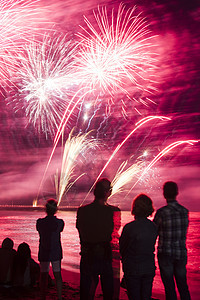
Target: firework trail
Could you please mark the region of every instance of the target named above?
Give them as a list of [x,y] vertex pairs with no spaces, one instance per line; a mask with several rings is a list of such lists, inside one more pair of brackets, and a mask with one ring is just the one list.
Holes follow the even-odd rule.
[[74,110],[80,101],[82,101],[82,100],[87,93],[87,92],[80,97],[78,98],[73,107],[70,111],[68,115],[68,116],[64,122],[64,120],[71,104],[73,103],[73,101],[77,95],[79,91],[73,96],[73,97],[71,101],[70,101],[66,110],[61,121],[58,129],[57,132],[54,142],[54,146],[53,147],[48,161],[46,167],[38,190],[37,197],[38,199],[39,194],[45,178],[47,171],[53,156],[60,138],[67,123]]
[[177,141],[172,143],[168,146],[166,147],[161,151],[158,154],[145,169],[142,173],[141,175],[135,183],[130,190],[128,194],[129,194],[136,185],[144,176],[149,170],[152,167],[164,156],[170,151],[175,148],[181,145],[185,144],[194,145],[194,143],[196,143],[200,141],[198,140],[186,140],[182,141]]
[[91,191],[94,186],[105,170],[113,158],[120,149],[133,134],[138,129],[145,124],[150,121],[157,119],[164,121],[167,120],[172,120],[168,117],[160,116],[148,116],[148,117],[141,119],[138,123],[137,121],[136,126],[127,136],[115,149],[110,157],[97,177],[94,183],[90,189],[82,203],[83,205],[83,203]]
[[1,83],[5,84],[7,80],[9,80],[10,75],[17,70],[18,66],[15,62],[15,58],[22,49],[24,44],[32,40],[33,40],[33,35],[39,34],[39,29],[40,31],[39,26],[44,26],[45,20],[41,16],[42,12],[46,11],[45,8],[38,7],[37,4],[40,0],[0,0],[0,73]]
[[112,186],[112,193],[110,197],[111,197],[117,193],[120,193],[125,185],[131,181],[132,181],[133,178],[137,176],[137,178],[140,171],[141,171],[142,165],[141,163],[136,163],[129,167],[128,169],[124,170],[127,164],[127,161],[126,161],[122,163],[117,172],[111,184]]
[[74,174],[75,167],[77,166],[77,160],[78,156],[86,150],[88,151],[89,149],[94,148],[98,145],[97,140],[96,140],[92,138],[88,138],[89,132],[85,134],[72,137],[73,129],[69,135],[68,140],[66,141],[63,154],[60,177],[58,180],[58,173],[55,179],[58,203],[59,205],[65,192],[67,192],[72,186],[80,177],[84,175],[83,173],[79,176],[73,181],[72,181],[75,175]]
[[93,114],[90,118],[88,122],[87,128],[86,129],[86,133],[88,131],[92,121],[96,115],[96,114],[99,109],[98,106],[95,110],[94,108]]
[[[79,103],[84,100],[85,96],[93,91],[89,91],[83,92],[84,93],[80,96],[77,95],[85,89],[83,88],[77,91],[69,102],[69,103],[64,113],[61,121],[57,130],[54,140],[54,147],[56,147],[61,136],[72,114]],[[73,107],[70,107],[71,106]]]
[[84,15],[84,19],[87,29],[82,28],[85,33],[79,33],[80,43],[80,48],[78,58],[78,65],[80,77],[84,86],[87,85],[89,89],[100,90],[103,94],[107,93],[112,95],[118,91],[128,94],[127,83],[131,84],[131,90],[149,90],[153,82],[153,70],[155,70],[155,54],[152,49],[153,47],[153,38],[146,22],[140,15],[135,15],[135,7],[126,11],[125,6],[121,4],[115,16],[113,8],[111,16],[109,19],[106,7],[98,8],[98,11],[94,13],[95,22],[92,24]]
[[162,116],[149,116],[145,118],[144,118],[138,122],[137,121],[136,126],[127,136],[115,149],[105,165],[101,171],[96,179],[95,183],[94,184],[96,183],[111,161],[115,155],[126,142],[133,134],[138,129],[143,125],[150,121],[157,119],[164,121],[165,120],[171,120],[170,118]]
[[33,42],[26,46],[24,52],[19,56],[20,62],[20,67],[17,74],[19,99],[24,99],[24,106],[26,115],[31,123],[40,131],[53,135],[59,126],[68,103],[71,96],[75,81],[74,55],[76,48],[68,38],[67,36],[59,36],[51,37],[47,34],[43,39],[42,43]]

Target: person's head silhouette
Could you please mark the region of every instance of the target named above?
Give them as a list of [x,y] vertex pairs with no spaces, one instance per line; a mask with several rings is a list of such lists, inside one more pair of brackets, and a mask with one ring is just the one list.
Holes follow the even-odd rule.
[[98,180],[96,184],[95,183],[94,192],[95,200],[98,201],[103,204],[106,203],[107,200],[110,195],[111,195],[112,191],[111,183],[107,178],[103,178],[99,180]]
[[151,215],[154,212],[153,203],[151,199],[151,198],[144,194],[140,194],[133,199],[133,200],[131,213],[136,217],[147,217]]
[[7,237],[7,238],[4,239],[2,243],[2,248],[7,249],[13,249],[14,244],[13,240]]
[[47,199],[46,206],[46,212],[48,216],[52,216],[56,213],[58,208],[57,206],[58,204],[56,200],[52,198],[48,200]]
[[164,183],[163,188],[163,193],[164,197],[167,201],[168,202],[175,200],[177,195],[178,195],[178,187],[176,183],[172,181],[168,181]]

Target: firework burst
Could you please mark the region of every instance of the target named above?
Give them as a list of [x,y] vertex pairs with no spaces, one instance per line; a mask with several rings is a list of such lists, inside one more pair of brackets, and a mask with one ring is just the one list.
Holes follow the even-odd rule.
[[117,92],[122,92],[128,94],[127,86],[131,84],[131,90],[148,90],[154,81],[152,76],[152,70],[155,69],[155,54],[152,49],[153,47],[153,38],[146,22],[140,15],[135,14],[135,7],[126,11],[125,6],[121,4],[116,16],[113,9],[109,19],[106,7],[100,8],[94,14],[95,21],[94,26],[85,16],[84,19],[88,29],[83,29],[85,33],[79,33],[80,43],[80,49],[78,59],[78,65],[83,84],[89,86],[90,89],[95,89],[99,92],[104,93],[108,93],[112,95]]
[[20,58],[21,65],[18,71],[17,78],[19,105],[21,105],[21,100],[24,100],[23,105],[25,109],[26,115],[31,123],[40,131],[52,134],[57,130],[65,110],[72,96],[73,90],[73,86],[75,75],[73,72],[74,68],[74,64],[73,59],[76,48],[66,36],[50,37],[46,35],[43,40],[42,43],[34,42],[26,46],[25,49]]
[[0,70],[1,84],[5,84],[7,80],[10,80],[10,74],[16,71],[18,67],[15,62],[16,56],[22,49],[24,44],[32,40],[33,40],[33,35],[39,34],[40,29],[39,28],[45,21],[41,16],[41,12],[46,10],[44,8],[40,8],[37,6],[38,0],[32,0],[34,1],[26,0],[0,0]]
[[98,144],[96,140],[88,137],[89,133],[81,135],[80,133],[79,135],[72,137],[73,130],[69,135],[68,139],[65,144],[62,160],[62,163],[60,177],[59,179],[57,173],[55,180],[58,203],[59,205],[61,201],[63,196],[81,176],[85,175],[83,173],[74,180],[75,175],[74,174],[75,168],[77,165],[77,159],[80,154],[84,154],[83,153],[86,149],[87,151],[92,148],[95,148]]

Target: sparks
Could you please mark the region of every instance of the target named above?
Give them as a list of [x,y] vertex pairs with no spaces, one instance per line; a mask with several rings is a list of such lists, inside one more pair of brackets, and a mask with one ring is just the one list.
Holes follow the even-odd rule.
[[73,59],[76,48],[66,36],[50,37],[47,34],[44,38],[42,43],[33,42],[26,46],[25,50],[20,57],[21,65],[17,75],[19,92],[19,99],[24,99],[24,104],[26,115],[31,123],[40,131],[53,135],[55,131],[59,127],[62,117],[70,99],[74,82],[74,64]]
[[131,84],[131,90],[148,90],[154,81],[152,72],[155,68],[155,54],[153,51],[153,38],[146,22],[140,15],[135,14],[136,8],[125,10],[125,5],[121,4],[115,17],[113,8],[111,18],[109,18],[106,7],[98,8],[97,12],[94,11],[94,18],[97,26],[92,24],[86,16],[84,18],[87,29],[83,28],[84,33],[79,33],[80,43],[80,49],[78,57],[78,65],[80,72],[80,77],[83,85],[89,85],[89,89],[99,90],[103,93],[108,93],[112,95],[118,91],[128,94],[127,86]]
[[170,151],[179,146],[185,144],[194,145],[194,143],[198,143],[200,141],[198,140],[185,140],[181,141],[177,141],[172,143],[166,147],[156,155],[156,156],[151,162],[144,170],[138,179],[132,187],[129,192],[129,194],[132,190],[137,184],[145,175],[150,169],[151,168],[164,156]]
[[58,203],[59,205],[61,201],[63,196],[72,186],[80,177],[84,175],[84,173],[74,179],[75,175],[74,174],[75,168],[77,165],[77,160],[78,156],[84,152],[86,150],[88,151],[89,149],[94,148],[98,146],[97,140],[96,140],[87,136],[91,133],[89,132],[87,133],[82,135],[80,134],[76,136],[72,137],[73,130],[69,135],[68,139],[65,144],[62,160],[62,163],[60,177],[58,180],[58,174],[57,174],[55,179]]
[[126,142],[133,134],[138,129],[143,125],[152,120],[154,120],[158,119],[163,121],[168,120],[172,120],[168,117],[160,116],[149,116],[142,119],[138,122],[137,121],[136,126],[126,137],[115,149],[108,160],[107,161],[103,168],[97,177],[94,183],[87,194],[84,200],[83,199],[83,203],[87,197],[96,183],[103,173],[107,167],[110,163],[113,158],[116,154]]
[[137,123],[136,122],[136,126],[127,136],[115,149],[105,165],[98,176],[94,184],[95,184],[100,177],[103,173],[109,164],[110,162],[116,154],[120,149],[133,134],[138,129],[143,125],[152,120],[158,119],[163,121],[166,120],[170,120],[170,118],[162,116],[150,116],[145,118],[144,118]]
[[134,177],[138,177],[140,170],[141,172],[142,164],[140,163],[135,163],[129,167],[130,168],[125,169],[127,165],[127,160],[120,165],[120,166],[114,178],[111,183],[112,187],[112,193],[110,197],[111,197],[116,194],[122,192],[124,186],[126,185],[133,180]]
[[44,11],[44,8],[40,8],[35,5],[40,1],[38,0],[32,0],[34,1],[26,0],[0,0],[0,73],[1,83],[4,84],[8,81],[11,81],[10,76],[18,69],[18,65],[16,63],[16,57],[26,43],[33,40],[33,35],[39,34],[38,27],[44,24],[45,20],[41,18],[41,9]]

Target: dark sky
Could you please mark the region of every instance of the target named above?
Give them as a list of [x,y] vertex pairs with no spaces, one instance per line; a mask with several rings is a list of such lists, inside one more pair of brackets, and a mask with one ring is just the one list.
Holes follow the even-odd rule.
[[[116,93],[110,102],[110,96],[101,95],[95,103],[88,95],[85,101],[93,105],[87,109],[88,120],[83,119],[86,113],[85,103],[80,104],[72,115],[65,129],[63,140],[66,140],[71,129],[75,126],[74,134],[94,130],[92,135],[100,140],[100,148],[86,151],[78,158],[75,175],[86,174],[78,181],[63,200],[63,204],[80,204],[84,195],[92,185],[104,165],[117,145],[133,130],[135,123],[144,117],[155,115],[161,115],[172,119],[168,121],[152,121],[142,127],[124,144],[103,174],[112,180],[122,161],[128,160],[128,166],[138,162],[143,163],[143,168],[149,164],[158,153],[173,142],[184,140],[200,140],[200,59],[199,55],[200,45],[200,1],[167,0],[149,1],[143,1],[124,1],[126,9],[131,8],[136,5],[136,14],[141,12],[149,26],[155,44],[153,46],[156,53],[156,68],[154,72],[154,85],[156,89],[152,94],[135,90],[132,84],[128,88],[132,100],[128,99],[123,93]],[[15,81],[11,79],[11,83],[5,84],[2,80],[1,87],[2,93],[0,103],[0,204],[12,203],[21,204],[30,204],[37,195],[53,145],[53,134],[40,130],[30,122],[23,105],[23,94],[14,85]],[[110,199],[111,203],[119,204],[121,208],[129,208],[133,197],[140,192],[145,192],[154,200],[156,208],[163,205],[162,189],[163,181],[172,180],[178,183],[180,190],[179,200],[193,211],[200,211],[199,197],[200,191],[199,173],[200,161],[199,154],[200,142],[193,145],[182,145],[172,150],[157,163],[152,168],[127,197],[127,192],[136,181],[136,178],[125,186],[124,191]],[[41,10],[45,21],[41,26],[41,33],[53,26],[56,35],[63,34],[68,34],[73,41],[77,40],[76,32],[81,32],[79,25],[86,26],[83,20],[83,14],[92,22],[94,22],[92,10],[96,10],[99,5],[105,5],[109,14],[113,7],[117,12],[120,1],[84,1],[42,0],[37,4],[47,10]],[[55,195],[54,176],[60,168],[62,147],[60,140],[48,169],[40,191],[39,198]],[[151,99],[146,106],[140,101]],[[122,112],[126,109],[126,117]],[[106,114],[109,108],[110,115]]]

